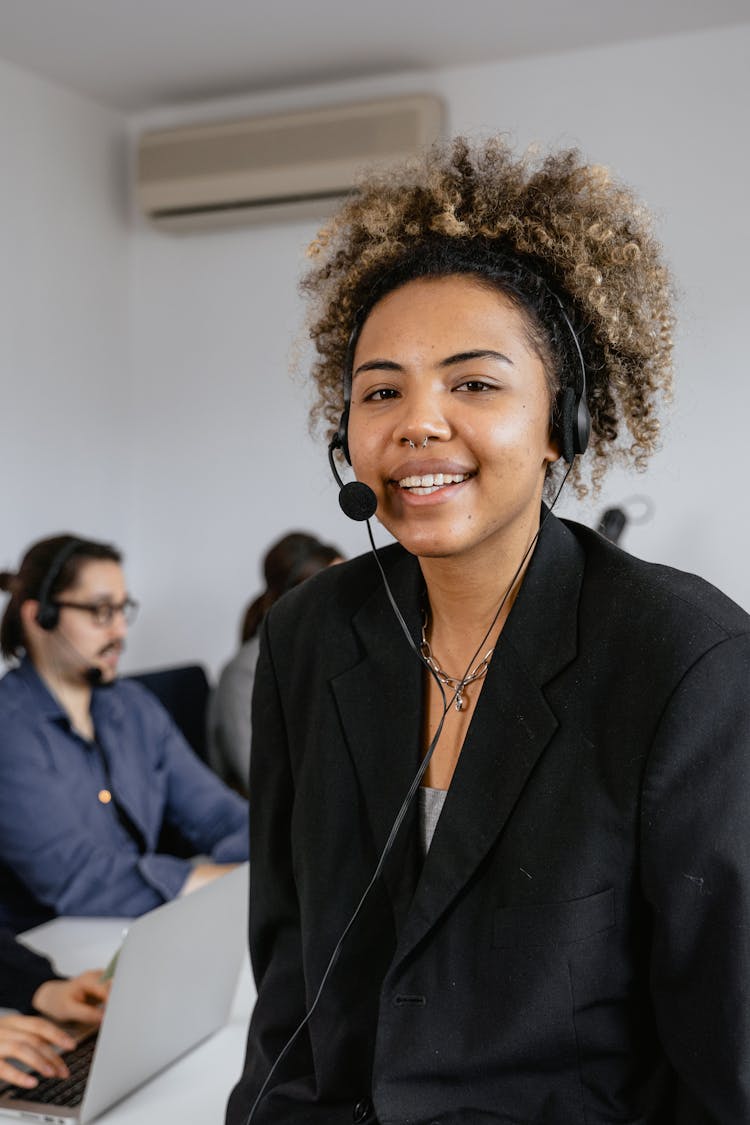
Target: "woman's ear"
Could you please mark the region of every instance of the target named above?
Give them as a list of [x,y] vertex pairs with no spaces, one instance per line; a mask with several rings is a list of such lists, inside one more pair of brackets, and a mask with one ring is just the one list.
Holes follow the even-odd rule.
[[550,415],[548,438],[547,446],[544,454],[543,461],[546,465],[550,465],[558,461],[562,455],[562,449],[558,429],[555,419],[553,410]]

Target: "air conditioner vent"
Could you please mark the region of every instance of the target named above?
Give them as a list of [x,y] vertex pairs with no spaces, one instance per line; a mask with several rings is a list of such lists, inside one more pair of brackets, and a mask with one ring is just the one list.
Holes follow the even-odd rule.
[[325,217],[341,197],[352,190],[357,173],[370,164],[391,162],[423,150],[442,135],[443,105],[435,96],[422,95],[273,116],[193,126],[147,133],[139,140],[137,190],[142,209],[153,222],[178,229],[305,217]]

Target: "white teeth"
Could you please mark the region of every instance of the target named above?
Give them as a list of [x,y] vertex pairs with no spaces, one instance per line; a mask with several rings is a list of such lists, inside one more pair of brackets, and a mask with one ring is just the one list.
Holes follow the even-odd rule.
[[418,495],[426,495],[442,486],[461,482],[468,479],[469,474],[451,474],[437,473],[435,474],[426,474],[422,476],[411,476],[401,479],[398,483],[401,488],[412,490]]

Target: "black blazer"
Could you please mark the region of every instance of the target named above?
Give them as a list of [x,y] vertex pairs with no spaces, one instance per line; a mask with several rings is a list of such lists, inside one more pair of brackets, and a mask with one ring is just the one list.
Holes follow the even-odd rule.
[[[323,1125],[378,1121],[381,1125],[514,1123],[554,1125],[747,1125],[750,1121],[750,618],[718,591],[693,576],[638,561],[583,527],[549,518],[543,530],[518,598],[496,648],[428,856],[422,865],[417,853],[415,816],[408,816],[384,871],[354,923],[311,1021],[277,1069],[253,1122]],[[229,1102],[228,1123],[241,1125],[274,1059],[316,994],[331,953],[367,885],[419,761],[424,676],[390,609],[372,557],[365,556],[317,576],[279,602],[265,622],[254,700],[251,782],[251,951],[258,992],[243,1075]],[[396,545],[382,552],[393,591],[414,637],[419,636],[421,575],[416,561]]]

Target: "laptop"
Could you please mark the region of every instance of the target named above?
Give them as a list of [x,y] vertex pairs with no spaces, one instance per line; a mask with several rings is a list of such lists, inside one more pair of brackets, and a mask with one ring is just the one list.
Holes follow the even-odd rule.
[[[105,1016],[100,1028],[82,1035],[78,1048],[64,1055],[72,1074],[69,1079],[44,1079],[31,1091],[0,1082],[0,1115],[68,1125],[90,1121],[226,1024],[236,990],[246,944],[248,867],[246,863],[195,892],[168,903],[131,922],[118,955],[115,974]],[[87,1073],[76,1075],[79,1059]],[[39,1091],[52,1100],[42,1102]]]

